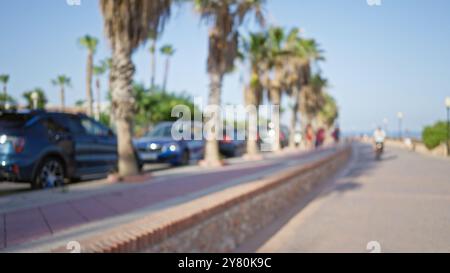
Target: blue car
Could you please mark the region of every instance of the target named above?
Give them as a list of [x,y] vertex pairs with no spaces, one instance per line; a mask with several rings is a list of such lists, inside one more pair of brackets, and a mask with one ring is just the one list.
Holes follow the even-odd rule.
[[84,115],[76,115],[60,113],[51,113],[42,111],[0,112],[0,181],[28,182],[35,188],[47,188],[63,184],[65,180],[83,180],[104,177],[117,168],[117,142],[115,134],[107,127]]
[[[174,166],[188,165],[191,160],[200,160],[204,157],[205,143],[203,140],[175,140],[172,136],[172,130],[173,122],[165,122],[159,124],[151,131],[143,137],[134,141],[134,144],[136,148],[140,162],[145,163],[168,163]],[[193,126],[193,130],[195,130],[197,126]]]

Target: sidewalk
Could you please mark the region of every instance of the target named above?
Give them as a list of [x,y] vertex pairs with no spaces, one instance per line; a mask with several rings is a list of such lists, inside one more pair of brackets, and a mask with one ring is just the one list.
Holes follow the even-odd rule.
[[0,250],[7,251],[18,251],[24,247],[37,246],[76,235],[100,232],[106,228],[136,219],[146,214],[195,199],[236,185],[257,180],[281,171],[292,166],[320,159],[332,153],[336,148],[330,148],[308,154],[295,153],[276,156],[270,155],[264,160],[255,162],[248,162],[240,160],[232,160],[229,167],[206,169],[195,166],[164,171],[155,173],[149,181],[136,184],[112,184],[104,180],[72,185],[64,192],[60,189],[20,194],[13,196],[0,198]]

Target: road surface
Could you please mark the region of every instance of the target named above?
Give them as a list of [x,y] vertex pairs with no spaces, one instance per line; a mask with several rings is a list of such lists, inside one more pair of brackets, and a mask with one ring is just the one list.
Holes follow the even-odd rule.
[[[6,182],[0,181],[0,197],[12,195],[20,193],[28,192],[32,191],[31,186],[29,183],[20,183]],[[144,172],[158,172],[166,170],[169,170],[174,169],[168,164],[148,164],[144,166]],[[82,182],[77,182],[80,183],[89,183],[92,181],[80,181]],[[196,162],[191,163],[194,165],[195,163]]]
[[355,148],[352,160],[346,170],[342,171],[340,176],[326,183],[310,197],[309,203],[302,202],[272,225],[256,235],[239,249],[239,251],[276,252],[368,252],[368,243],[370,249],[383,252],[450,252],[450,160],[429,157],[398,149],[388,149],[381,162],[376,162],[369,146],[359,143]]

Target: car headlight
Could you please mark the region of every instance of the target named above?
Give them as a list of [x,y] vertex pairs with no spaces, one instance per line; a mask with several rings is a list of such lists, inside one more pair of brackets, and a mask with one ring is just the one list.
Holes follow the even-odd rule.
[[178,144],[172,143],[170,144],[164,145],[162,151],[165,152],[175,152],[179,150],[179,148]]
[[5,144],[7,140],[7,136],[5,135],[1,135],[0,138],[0,144]]
[[154,143],[151,143],[153,144],[149,144],[151,145],[149,146],[151,150],[156,150],[158,147],[158,145]]

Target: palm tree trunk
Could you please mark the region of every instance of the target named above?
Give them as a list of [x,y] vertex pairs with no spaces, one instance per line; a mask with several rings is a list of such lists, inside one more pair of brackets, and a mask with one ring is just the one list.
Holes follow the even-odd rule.
[[63,86],[61,86],[60,92],[61,108],[61,112],[64,112],[65,110],[65,90]]
[[91,50],[88,55],[87,66],[86,86],[87,104],[87,115],[92,117],[93,113],[93,107],[92,88],[92,84],[93,64],[93,53]]
[[[247,155],[251,157],[256,155],[259,153],[257,141],[256,137],[257,133],[258,119],[258,113],[253,111],[248,111],[248,127],[247,148]],[[253,108],[257,111],[257,107],[258,101],[256,91],[249,86],[245,87],[245,101],[247,109]],[[255,123],[256,121],[256,124],[252,124]],[[256,125],[256,129],[255,126]]]
[[294,148],[296,147],[295,138],[297,122],[298,118],[299,100],[299,90],[297,86],[293,86],[293,94],[294,104],[292,110],[291,122],[290,127],[289,146],[290,148]]
[[156,72],[156,39],[152,40],[152,45],[153,51],[151,55],[151,88],[154,88],[155,84]]
[[112,85],[112,110],[114,111],[114,115],[117,132],[119,161],[118,160],[119,173],[121,177],[139,174],[136,157],[132,141],[132,126],[135,109],[135,102],[132,89],[132,79],[135,69],[131,59],[131,50],[128,50],[119,43],[117,43],[113,52],[113,63],[111,71],[113,80]]
[[[273,152],[277,152],[281,151],[280,135],[280,128],[281,124],[280,113],[279,111],[275,111],[273,114],[272,121],[274,125],[275,136],[275,140],[273,144]],[[281,94],[278,88],[271,88],[270,93],[271,100],[273,105],[281,107]]]
[[113,72],[112,65],[111,66],[109,70],[108,81],[108,93],[110,98],[109,115],[110,124],[108,125],[110,126],[112,130],[116,131],[115,121],[114,123],[113,121],[115,120],[113,108],[112,103],[112,88],[115,77]]
[[[221,94],[221,89],[223,76],[218,73],[210,73],[210,91],[208,104],[211,106],[213,105],[220,106]],[[206,165],[211,166],[221,165],[218,142],[216,136],[214,137],[206,141],[205,154],[205,161]],[[215,119],[214,123],[216,132],[218,128],[221,128],[220,123],[221,122],[220,113],[216,113],[218,114],[211,118],[206,122],[209,122],[212,118]]]
[[98,77],[96,80],[97,97],[97,101],[96,118],[99,122],[100,119],[101,111],[101,89],[100,80]]
[[163,84],[163,92],[166,92],[167,88],[168,77],[169,73],[170,65],[170,57],[167,57],[165,65],[164,79]]

